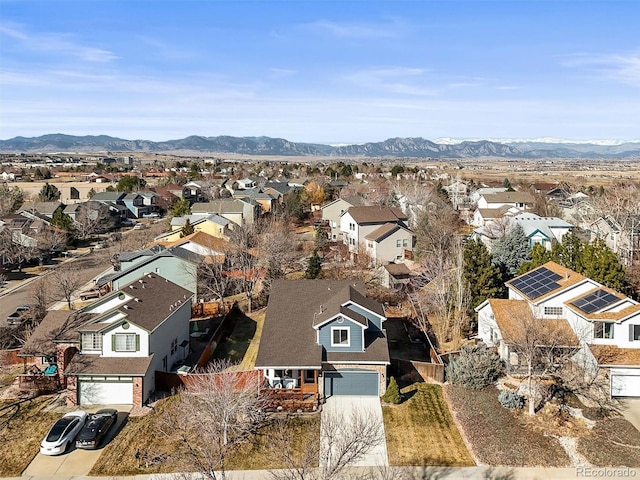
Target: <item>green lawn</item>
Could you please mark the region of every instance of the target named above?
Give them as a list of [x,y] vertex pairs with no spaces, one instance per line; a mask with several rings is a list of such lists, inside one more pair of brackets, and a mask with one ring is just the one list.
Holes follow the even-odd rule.
[[441,386],[432,384],[417,383],[401,390],[407,399],[401,405],[383,406],[383,411],[389,461],[392,466],[410,465],[421,466],[471,466],[475,465],[454,423],[443,396]]

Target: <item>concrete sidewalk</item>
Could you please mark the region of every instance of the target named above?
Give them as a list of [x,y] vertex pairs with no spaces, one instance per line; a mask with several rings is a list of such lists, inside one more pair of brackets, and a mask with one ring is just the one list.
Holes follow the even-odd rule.
[[[454,468],[446,467],[388,467],[383,469],[372,467],[356,467],[346,470],[342,478],[347,479],[361,477],[368,473],[371,480],[384,480],[392,478],[396,480],[527,480],[565,480],[587,478],[640,478],[640,469],[630,469],[625,467],[559,468],[532,467],[527,468],[492,467],[475,467]],[[123,480],[183,480],[187,477],[183,474],[154,474],[144,475],[109,477],[67,476],[31,476],[13,477],[12,480]],[[226,478],[230,480],[272,480],[273,476],[269,470],[256,470],[252,471],[226,471]],[[195,474],[193,478],[205,478],[201,475]]]

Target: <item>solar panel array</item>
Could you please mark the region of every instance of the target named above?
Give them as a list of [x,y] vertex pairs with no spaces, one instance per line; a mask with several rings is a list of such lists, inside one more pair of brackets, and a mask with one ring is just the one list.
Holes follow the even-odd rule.
[[561,280],[562,276],[544,267],[541,267],[535,270],[515,279],[510,284],[532,300],[541,296],[559,287],[557,280]]
[[619,300],[620,300],[617,296],[603,289],[599,289],[591,293],[572,302],[573,305],[588,314],[595,312]]

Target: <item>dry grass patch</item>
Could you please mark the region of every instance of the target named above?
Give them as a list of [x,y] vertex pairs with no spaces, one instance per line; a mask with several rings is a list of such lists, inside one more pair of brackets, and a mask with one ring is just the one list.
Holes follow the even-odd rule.
[[571,465],[571,461],[562,447],[556,439],[548,436],[540,429],[532,428],[530,422],[525,413],[503,408],[497,400],[498,390],[494,387],[488,387],[480,391],[450,385],[445,387],[447,397],[467,439],[473,451],[481,463],[493,466],[510,466],[515,467],[538,466],[565,467]]
[[[175,408],[180,404],[177,396],[159,402],[151,413],[143,417],[130,418],[112,442],[105,447],[102,454],[89,475],[104,476],[116,476],[159,473],[171,473],[185,470],[184,457],[177,454],[181,447],[178,439],[160,434],[157,428],[166,409]],[[272,436],[272,427],[268,422],[241,445],[239,445],[231,456],[227,458],[227,469],[245,470],[279,468],[278,455],[273,453],[270,443]],[[298,449],[306,448],[310,441],[319,441],[320,420],[318,415],[307,417],[289,417],[287,427],[291,429],[289,437]]]
[[591,464],[603,467],[618,467],[623,466],[635,468],[640,468],[640,433],[632,424],[622,417],[606,418],[598,420],[596,426],[585,436],[578,439],[577,449]]
[[0,411],[0,439],[3,446],[0,450],[0,477],[19,476],[29,464],[39,451],[39,447],[42,440],[55,421],[62,416],[58,413],[42,411],[50,402],[52,396],[42,396],[31,401],[23,402],[17,408],[10,407]]
[[236,315],[234,328],[230,335],[220,343],[214,352],[214,358],[228,360],[233,364],[238,366],[233,369],[244,370],[253,370],[255,363],[265,315],[265,309],[247,314],[235,310],[229,315]]
[[475,465],[454,423],[443,396],[441,386],[421,383],[402,389],[402,393],[409,398],[400,405],[383,407],[383,412],[389,459],[390,465],[441,466],[471,466]]

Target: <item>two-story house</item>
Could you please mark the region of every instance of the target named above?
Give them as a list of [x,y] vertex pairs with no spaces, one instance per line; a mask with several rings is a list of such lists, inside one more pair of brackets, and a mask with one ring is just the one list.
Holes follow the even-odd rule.
[[508,331],[513,328],[515,322],[522,322],[525,316],[530,316],[545,329],[553,322],[560,322],[563,326],[556,331],[565,331],[567,341],[573,338],[581,347],[574,358],[594,372],[598,370],[608,376],[610,381],[610,395],[615,396],[640,396],[640,303],[608,288],[586,277],[553,262],[549,262],[506,283],[509,294],[509,300],[489,299],[477,307],[479,336],[487,345],[498,347],[501,357],[510,363],[518,362],[509,346],[511,340]]
[[622,262],[628,266],[632,264],[634,260],[637,260],[640,253],[640,216],[636,215],[630,215],[617,219],[610,215],[597,218],[589,227],[592,242],[597,238],[602,239],[609,248],[618,255]]
[[118,404],[141,406],[155,389],[155,371],[168,372],[179,361],[184,360],[188,354],[192,293],[185,289],[155,274],[148,275],[106,296],[77,312],[49,313],[38,327],[23,349],[23,356],[41,356],[51,365],[55,364],[60,372],[64,372],[67,390],[67,403],[71,405]]
[[202,217],[212,214],[216,214],[223,217],[237,225],[241,226],[253,224],[260,216],[261,209],[259,203],[252,203],[239,199],[229,198],[225,198],[202,203],[197,203],[192,206],[192,215]]
[[336,395],[381,395],[386,390],[387,368],[390,362],[387,340],[384,328],[385,314],[382,305],[364,295],[363,283],[346,280],[275,280],[272,285],[260,344],[254,368],[261,370],[268,388],[296,391],[316,399]]
[[342,241],[342,236],[340,228],[340,216],[350,208],[356,206],[365,206],[365,202],[363,197],[356,195],[344,198],[339,198],[321,206],[322,220],[328,223],[330,228],[329,237],[329,241]]
[[165,242],[172,242],[178,240],[181,236],[184,226],[188,220],[193,228],[194,232],[202,232],[215,237],[228,240],[230,233],[230,229],[231,221],[216,214],[205,215],[207,216],[195,215],[187,215],[179,217],[172,217],[170,223],[171,230],[158,235],[154,240]]

